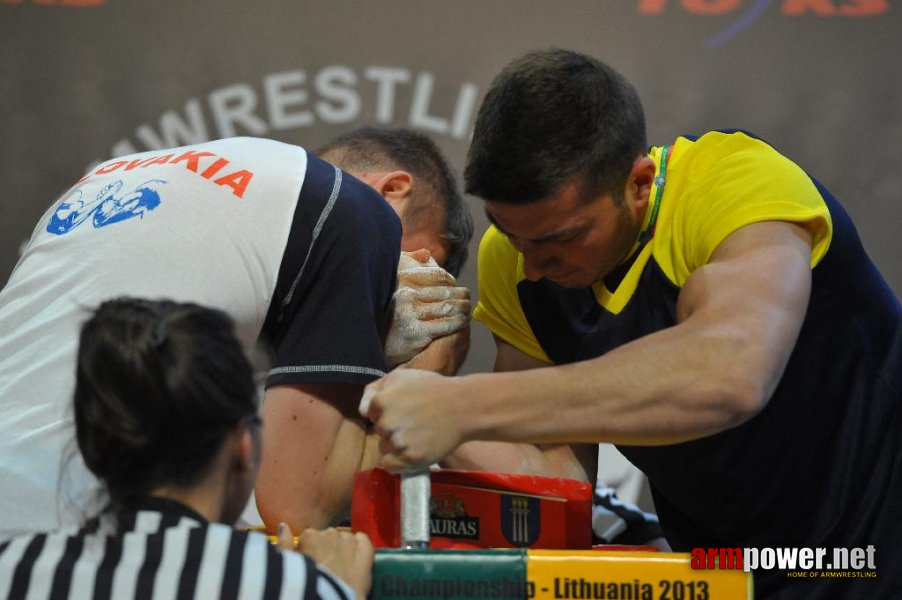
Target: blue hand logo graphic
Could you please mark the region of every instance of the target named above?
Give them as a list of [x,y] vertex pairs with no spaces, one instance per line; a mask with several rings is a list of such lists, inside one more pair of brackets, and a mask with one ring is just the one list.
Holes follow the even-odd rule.
[[66,234],[93,215],[92,221],[93,227],[98,228],[135,217],[143,218],[145,214],[155,209],[161,202],[160,194],[155,190],[156,184],[167,184],[165,180],[154,179],[143,183],[125,195],[119,195],[124,184],[121,180],[109,184],[103,187],[93,200],[85,201],[82,187],[75,189],[66,200],[61,203],[49,220],[45,231],[58,235]]

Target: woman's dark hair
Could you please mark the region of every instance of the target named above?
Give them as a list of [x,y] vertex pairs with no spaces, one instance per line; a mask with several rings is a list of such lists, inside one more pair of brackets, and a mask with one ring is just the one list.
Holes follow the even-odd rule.
[[162,485],[181,487],[195,483],[204,476],[228,432],[242,419],[254,417],[258,408],[251,364],[234,334],[232,320],[222,312],[192,304],[163,300],[153,301],[121,297],[102,303],[82,328],[77,361],[74,413],[78,446],[88,468],[106,485],[111,501],[117,504],[130,496],[143,495]]

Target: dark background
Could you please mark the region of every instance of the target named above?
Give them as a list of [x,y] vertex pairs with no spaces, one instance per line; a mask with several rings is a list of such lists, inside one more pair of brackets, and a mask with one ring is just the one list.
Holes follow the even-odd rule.
[[[93,163],[119,154],[236,135],[260,135],[313,148],[337,134],[368,123],[412,127],[433,135],[458,170],[462,169],[475,110],[490,80],[506,62],[530,49],[558,46],[586,52],[612,64],[634,82],[645,101],[651,143],[668,143],[675,135],[717,128],[745,128],[762,136],[831,188],[855,218],[865,245],[898,295],[902,287],[902,269],[896,237],[902,218],[902,154],[902,70],[899,7],[886,0],[475,0],[272,1],[0,0],[0,180],[6,186],[0,199],[0,282],[4,284],[37,220],[49,204]],[[465,371],[490,370],[494,345],[479,324]],[[469,199],[478,225],[472,253],[486,224],[478,201]],[[475,261],[470,262],[460,280],[475,289]]]

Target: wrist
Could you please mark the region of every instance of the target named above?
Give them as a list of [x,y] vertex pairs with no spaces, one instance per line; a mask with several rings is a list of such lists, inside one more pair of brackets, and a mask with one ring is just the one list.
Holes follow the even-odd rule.
[[453,420],[451,424],[461,437],[460,443],[483,439],[480,420],[480,413],[481,407],[477,407],[475,400],[477,399],[469,389],[475,375],[446,377],[444,381],[447,387],[447,396],[445,401],[449,406],[448,416]]

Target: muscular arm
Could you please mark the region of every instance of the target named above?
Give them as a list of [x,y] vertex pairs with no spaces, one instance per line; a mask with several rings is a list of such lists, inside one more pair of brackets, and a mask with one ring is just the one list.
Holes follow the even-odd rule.
[[[378,439],[367,432],[366,423],[356,411],[361,389],[358,385],[275,386],[267,391],[264,406],[264,453],[256,488],[258,510],[269,530],[273,531],[284,520],[295,532],[304,527],[324,527],[345,510],[351,498],[354,475],[357,471],[374,467],[378,464]],[[422,369],[449,375],[455,374],[465,358],[469,345],[469,290],[454,286],[455,279],[429,260],[429,254],[420,252],[402,254],[401,263],[409,262],[407,270],[398,273],[399,287],[408,287],[411,292],[404,300],[408,327],[399,329],[394,346],[414,355],[401,367]],[[418,342],[426,346],[414,354]]]
[[[285,521],[294,532],[303,527],[323,528],[349,506],[355,472],[376,467],[379,461],[378,438],[368,429],[356,410],[362,389],[356,385],[330,385],[276,386],[267,390],[263,408],[263,455],[255,491],[257,508],[269,532],[274,533],[279,523]],[[434,340],[429,346],[401,368],[417,368],[450,375],[455,373],[465,357],[469,342],[469,326],[462,331]]]
[[[450,453],[461,441],[484,440],[542,443],[570,443],[607,442],[643,445],[671,444],[703,437],[737,426],[754,416],[765,406],[782,375],[804,319],[811,286],[810,257],[812,236],[800,226],[783,222],[764,222],[745,226],[727,237],[715,250],[709,262],[691,275],[679,295],[677,325],[636,340],[598,358],[577,363],[514,373],[481,374],[445,379],[412,372],[392,374],[376,383],[368,403],[363,407],[388,447],[393,439],[403,439],[404,447],[387,452],[382,463],[389,468],[427,464]],[[427,396],[413,391],[427,389]]]
[[[498,442],[471,441],[461,445],[441,463],[448,468],[489,471],[568,478],[594,482],[596,477],[598,448],[596,444],[573,445],[565,444],[521,444]],[[524,353],[495,336],[497,351],[494,372],[509,372],[548,367],[549,365]]]
[[[302,386],[275,386],[267,391],[263,408],[264,430],[264,452],[255,492],[258,510],[269,531],[274,532],[279,522],[284,521],[296,532],[303,527],[321,528],[327,525],[349,505],[353,486],[355,472],[378,466],[377,438],[366,430],[366,424],[356,411],[361,391],[360,386],[319,384]],[[469,343],[469,325],[462,330],[435,340],[402,367],[422,369],[450,375],[455,373],[465,358]]]
[[296,532],[306,527],[323,528],[348,505],[350,500],[354,473],[363,466],[366,443],[364,421],[355,411],[361,392],[361,386],[334,384],[317,384],[300,386],[276,386],[267,390],[263,407],[263,455],[255,492],[258,510],[269,531],[274,532],[279,522],[284,521]]
[[[482,390],[480,411],[470,411],[463,427],[465,437],[564,442],[605,441],[616,443],[653,445],[676,443],[710,435],[741,424],[763,409],[780,379],[804,319],[811,286],[810,263],[811,236],[805,229],[787,222],[765,222],[743,227],[724,240],[716,249],[709,263],[695,271],[685,284],[678,301],[678,324],[623,346],[597,359],[513,376],[475,376],[459,383],[461,397],[469,396],[468,388]],[[554,394],[559,400],[553,407],[543,406],[542,398]],[[504,408],[517,405],[522,409],[512,413]]]
[[465,360],[470,345],[470,326],[466,325],[463,329],[451,334],[433,340],[427,347],[405,363],[401,364],[398,368],[406,368],[426,370],[446,375],[455,375]]

